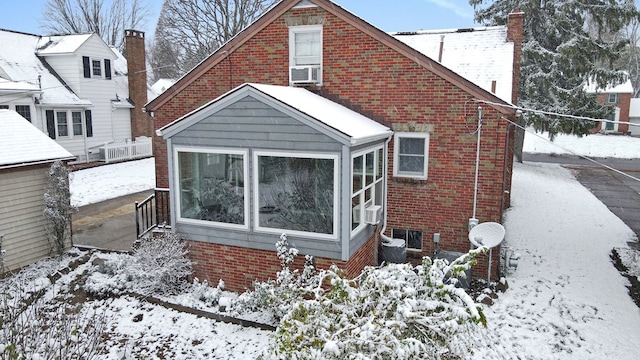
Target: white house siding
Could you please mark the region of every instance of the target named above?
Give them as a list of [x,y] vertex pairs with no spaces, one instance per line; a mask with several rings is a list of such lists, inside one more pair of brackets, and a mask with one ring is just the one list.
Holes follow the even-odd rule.
[[[131,128],[129,110],[121,108],[117,109],[112,106],[112,100],[118,99],[117,90],[117,84],[115,80],[114,63],[116,56],[111,49],[107,46],[96,36],[91,36],[71,55],[57,55],[47,56],[46,60],[67,83],[80,98],[91,101],[92,106],[85,108],[92,111],[92,121],[93,137],[86,137],[86,128],[82,136],[75,136],[70,132],[69,137],[55,140],[78,157],[78,161],[87,161],[87,157],[92,158],[99,153],[99,147],[106,143],[121,142],[131,138]],[[92,60],[99,60],[101,64],[101,72],[99,76],[91,74],[91,78],[85,78],[83,71],[83,56],[88,56]],[[105,58],[111,60],[111,79],[106,79],[104,62]],[[44,110],[59,109],[48,106],[43,106],[40,117],[46,119]]]
[[630,122],[629,131],[632,136],[640,136],[640,98],[632,98],[630,102],[630,107],[629,112]]
[[130,113],[130,109],[126,108],[119,108],[112,111],[112,127],[113,135],[114,139],[127,139],[131,138],[131,130]]
[[45,230],[46,220],[43,214],[44,208],[43,198],[47,180],[48,166],[22,168],[14,170],[0,170],[0,198],[4,200],[0,209],[0,234],[4,235],[3,244],[3,250],[6,250],[5,261],[5,267],[9,270],[14,270],[27,265],[49,255],[50,249]]

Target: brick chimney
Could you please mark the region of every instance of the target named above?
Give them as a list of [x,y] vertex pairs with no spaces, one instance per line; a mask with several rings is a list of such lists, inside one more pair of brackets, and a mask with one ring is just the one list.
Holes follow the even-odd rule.
[[136,107],[130,110],[132,138],[142,136],[153,137],[153,122],[142,109],[147,102],[147,75],[146,70],[145,39],[145,32],[134,30],[125,30],[125,48],[124,55],[127,60],[129,98]]
[[513,79],[512,88],[512,104],[517,104],[518,98],[518,93],[520,77],[520,73],[522,54],[522,47],[524,27],[524,19],[525,13],[516,8],[508,15],[507,36],[507,40],[514,43]]

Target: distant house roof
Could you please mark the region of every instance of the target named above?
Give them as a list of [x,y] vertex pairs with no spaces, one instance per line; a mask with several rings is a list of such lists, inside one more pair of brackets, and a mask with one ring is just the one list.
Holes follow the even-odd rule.
[[75,53],[83,43],[84,44],[93,34],[73,34],[71,35],[65,35],[43,36],[40,38],[37,46],[37,54],[43,56],[47,56],[65,54]]
[[358,144],[379,139],[387,138],[392,135],[391,129],[354,111],[305,89],[293,87],[249,83],[241,85],[221,96],[158,130],[161,135],[170,135],[191,124],[190,118],[197,120],[201,117],[200,113],[208,113],[208,109],[233,94],[244,91],[262,94],[293,110],[308,116],[327,127],[336,131],[346,137],[351,144]]
[[495,81],[495,94],[504,101],[511,102],[512,97],[513,75],[514,43],[507,40],[507,26],[502,26],[473,28],[391,33],[392,36],[434,60],[440,60],[440,51],[442,43],[441,64],[472,82],[487,91],[492,92]]
[[69,105],[86,106],[91,105],[91,101],[80,98],[63,84],[59,78],[54,74],[44,59],[37,56],[35,52],[41,37],[40,36],[0,29],[0,69],[8,76],[7,80],[16,81],[22,81],[42,88],[43,92],[41,96],[40,103],[50,105]]
[[[46,56],[52,56],[75,53],[79,47],[96,34],[46,36],[42,36],[1,29],[0,31],[0,90],[10,86],[17,91],[35,91],[35,89],[41,89],[39,104],[54,106],[92,106],[91,100],[81,98],[69,88],[45,59]],[[116,74],[112,79],[118,83],[117,88],[116,101],[128,99],[128,90],[126,74],[126,61],[116,49],[110,49],[113,53],[113,69]],[[105,48],[109,51],[109,47],[105,44]],[[124,66],[124,72],[120,71]]]
[[588,84],[586,88],[586,92],[589,93],[633,93],[633,87],[630,79],[627,79],[624,83],[613,86],[608,86],[604,89],[598,87],[596,83],[591,81]]
[[176,81],[177,80],[171,79],[162,78],[162,79],[157,80],[154,84],[150,86],[149,93],[149,101],[153,100],[155,98],[161,94],[167,89],[173,85]]
[[2,131],[0,131],[0,168],[8,168],[34,164],[35,163],[52,162],[56,160],[61,160],[74,159],[73,155],[38,129],[27,120],[12,110],[0,110],[0,122],[2,125]]

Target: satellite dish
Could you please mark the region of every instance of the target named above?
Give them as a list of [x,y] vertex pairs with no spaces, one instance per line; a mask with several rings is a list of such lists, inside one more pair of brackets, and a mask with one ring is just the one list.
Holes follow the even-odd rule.
[[505,234],[505,228],[500,223],[492,222],[484,222],[472,228],[468,236],[470,241],[473,245],[477,247],[484,246],[491,248],[497,246],[504,240]]
[[484,246],[489,247],[489,260],[487,280],[487,284],[490,284],[492,261],[492,248],[499,245],[504,239],[506,233],[505,229],[501,224],[494,222],[486,222],[475,226],[470,231],[468,236],[471,243],[477,247]]

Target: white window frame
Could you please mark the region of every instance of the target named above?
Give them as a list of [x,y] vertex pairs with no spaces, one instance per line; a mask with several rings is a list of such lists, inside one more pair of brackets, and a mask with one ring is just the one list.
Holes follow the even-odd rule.
[[[86,138],[87,130],[86,125],[85,110],[61,109],[52,109],[54,113],[55,134],[57,139],[68,139],[66,140],[77,138]],[[81,114],[82,134],[76,135],[74,131],[73,116],[73,112],[77,112]],[[62,113],[66,113],[66,117],[67,123],[66,127],[67,129],[67,135],[65,136],[60,135],[59,128],[59,120],[58,113]]]
[[92,78],[94,77],[98,77],[98,78],[102,77],[102,61],[98,59],[96,59],[90,58],[91,72]]
[[[54,110],[55,127],[56,133],[56,138],[70,139],[74,137],[72,135],[73,133],[73,129],[70,130],[70,118],[71,112],[68,110]],[[61,126],[59,117],[59,113],[65,113],[66,119],[66,124],[65,126],[67,130],[67,134],[65,135],[61,135],[60,132],[60,126]]]
[[607,93],[607,103],[613,104],[617,104],[618,100],[618,93]]
[[[323,29],[322,25],[302,25],[300,26],[295,26],[289,27],[289,82],[293,84],[293,80],[291,78],[291,69],[298,67],[310,67],[317,66],[319,67],[317,84],[322,84],[323,55]],[[314,32],[319,32],[320,38],[320,53],[319,55],[320,59],[319,64],[297,66],[295,60],[295,35],[299,33],[312,33]]]
[[[377,203],[375,187],[379,182],[384,186],[384,180],[387,172],[385,166],[384,155],[385,157],[384,145],[378,145],[376,146],[370,147],[357,152],[353,153],[351,157],[350,178],[350,207],[349,205],[350,212],[353,211],[353,198],[356,196],[363,197],[367,190],[372,189],[372,197],[369,202],[363,199],[360,203],[360,220],[358,226],[351,230],[352,235],[359,232],[367,226],[364,222],[364,211],[367,207],[367,205],[374,205]],[[363,171],[366,171],[366,154],[373,153],[374,155],[374,169],[373,173],[374,179],[371,185],[366,185],[366,172],[364,177],[365,182],[361,188],[354,192],[354,163],[356,158],[364,155],[363,160]],[[382,150],[382,159],[380,159],[383,163],[382,174],[377,174],[378,167],[377,166],[378,162],[379,150]],[[350,214],[350,228],[353,228],[353,214]],[[382,207],[385,208],[384,198],[378,200]],[[383,189],[382,190],[383,197],[387,190]]]
[[[430,134],[426,132],[396,132],[394,135],[394,158],[393,173],[394,177],[400,177],[424,180],[428,179],[429,142]],[[419,138],[424,139],[424,158],[423,169],[421,173],[407,172],[403,172],[399,170],[400,148],[400,138]]]
[[[339,214],[339,196],[340,192],[339,173],[339,155],[335,154],[329,154],[283,151],[275,151],[264,150],[260,151],[253,151],[253,191],[254,231],[259,232],[277,234],[285,233],[289,235],[315,239],[338,240],[338,225],[340,221]],[[260,226],[259,213],[259,167],[259,156],[278,157],[300,158],[315,159],[328,159],[333,160],[334,166],[333,182],[334,186],[333,197],[333,233],[329,234],[315,233],[311,232],[272,228],[264,227]]]
[[[174,181],[175,187],[176,221],[181,223],[206,226],[210,227],[231,229],[240,230],[248,230],[250,221],[249,216],[249,194],[250,180],[248,176],[248,167],[249,153],[248,149],[211,148],[197,147],[176,146],[174,149]],[[243,155],[244,203],[244,224],[234,224],[203,220],[187,218],[182,217],[179,162],[179,152],[193,153],[214,154]]]

